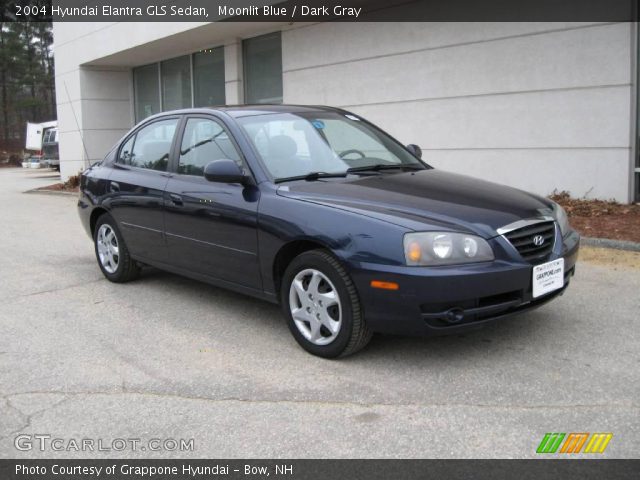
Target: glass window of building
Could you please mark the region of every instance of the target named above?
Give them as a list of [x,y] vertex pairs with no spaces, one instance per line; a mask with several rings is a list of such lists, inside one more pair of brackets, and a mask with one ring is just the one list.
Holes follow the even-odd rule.
[[222,46],[217,48],[209,49],[193,54],[194,107],[201,107],[219,105],[225,104],[225,82],[224,59],[224,50]]
[[244,77],[245,81],[245,103],[282,103],[283,99],[281,35],[279,32],[243,40]]
[[135,117],[137,122],[149,116],[160,112],[160,98],[158,68],[158,64],[152,64],[133,69],[135,104]]
[[191,68],[189,56],[184,56],[161,62],[162,103],[162,108],[164,111],[190,107],[192,103],[191,94]]

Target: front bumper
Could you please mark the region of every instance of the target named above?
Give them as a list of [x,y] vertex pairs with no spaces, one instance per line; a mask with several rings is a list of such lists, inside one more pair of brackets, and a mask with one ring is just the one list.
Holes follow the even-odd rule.
[[[492,240],[497,259],[492,262],[444,267],[415,267],[362,264],[351,273],[361,298],[367,324],[375,332],[409,335],[439,335],[450,334],[476,328],[517,313],[528,311],[538,307],[564,293],[574,273],[579,247],[579,234],[572,232],[555,245],[547,261],[564,257],[564,287],[536,298],[532,294],[532,265],[522,260],[516,252],[510,251],[510,244],[499,237]],[[371,280],[394,282],[400,286],[398,290],[380,290],[371,287]]]

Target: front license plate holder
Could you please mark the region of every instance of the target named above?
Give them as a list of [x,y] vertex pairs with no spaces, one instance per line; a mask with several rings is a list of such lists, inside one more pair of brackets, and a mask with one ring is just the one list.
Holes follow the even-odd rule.
[[532,292],[533,298],[537,298],[541,296],[564,287],[564,258],[560,258],[549,262],[547,262],[533,267],[532,282]]

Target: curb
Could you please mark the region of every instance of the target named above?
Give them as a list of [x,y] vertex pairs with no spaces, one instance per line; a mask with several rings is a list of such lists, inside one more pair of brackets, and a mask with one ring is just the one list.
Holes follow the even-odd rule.
[[599,238],[585,237],[581,237],[581,244],[588,246],[604,248],[608,248],[620,250],[640,252],[640,243],[629,241],[618,240]]
[[48,190],[32,189],[30,190],[25,191],[22,193],[33,194],[58,195],[65,196],[78,196],[78,192],[73,192],[54,190]]

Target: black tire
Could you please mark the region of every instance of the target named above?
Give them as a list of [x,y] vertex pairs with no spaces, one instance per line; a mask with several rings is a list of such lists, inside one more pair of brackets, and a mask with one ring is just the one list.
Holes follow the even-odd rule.
[[[326,358],[344,357],[353,354],[365,347],[371,339],[372,335],[365,322],[361,305],[356,289],[349,275],[339,261],[327,251],[321,250],[311,250],[303,253],[296,257],[288,266],[284,274],[281,287],[281,306],[291,332],[296,340],[305,350],[314,355]],[[339,296],[342,314],[341,325],[337,334],[331,342],[325,345],[318,345],[307,339],[296,325],[292,315],[289,298],[291,285],[296,276],[307,269],[315,269],[327,277],[333,285]]]
[[[94,240],[94,248],[99,267],[106,278],[110,281],[116,283],[123,283],[133,280],[138,277],[140,271],[140,267],[136,261],[132,259],[121,233],[115,221],[111,215],[105,213],[99,217],[96,223],[93,236]],[[98,235],[102,226],[106,226],[112,230],[116,237],[118,250],[117,261],[117,266],[113,272],[108,271],[100,258],[98,242]]]

